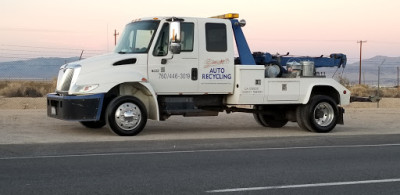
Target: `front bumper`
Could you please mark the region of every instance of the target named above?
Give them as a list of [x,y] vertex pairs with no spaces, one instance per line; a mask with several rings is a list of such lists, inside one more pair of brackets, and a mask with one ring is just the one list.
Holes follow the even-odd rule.
[[80,96],[61,96],[55,93],[47,94],[47,115],[50,117],[64,120],[87,121],[96,121],[100,120],[101,115],[102,111],[104,96],[106,94],[100,94]]

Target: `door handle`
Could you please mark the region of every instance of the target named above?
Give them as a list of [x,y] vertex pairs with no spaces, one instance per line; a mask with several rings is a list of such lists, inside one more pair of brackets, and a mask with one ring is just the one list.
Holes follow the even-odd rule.
[[191,71],[191,80],[196,81],[198,78],[198,69],[196,68],[192,68]]

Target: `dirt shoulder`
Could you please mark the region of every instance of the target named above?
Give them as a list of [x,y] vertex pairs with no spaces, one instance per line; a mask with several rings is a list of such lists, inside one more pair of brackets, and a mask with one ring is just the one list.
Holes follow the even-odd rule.
[[383,99],[380,103],[380,108],[376,108],[377,103],[354,103],[345,107],[346,111],[345,116],[345,125],[338,125],[331,133],[325,134],[319,134],[301,130],[296,123],[289,122],[285,127],[279,129],[265,128],[258,125],[251,114],[243,113],[236,113],[230,114],[222,113],[217,117],[172,117],[166,121],[160,122],[149,120],[146,127],[142,133],[134,137],[122,137],[112,134],[106,127],[99,129],[89,129],[82,126],[77,122],[72,122],[59,120],[47,117],[46,112],[46,98],[0,98],[0,144],[52,143],[83,142],[110,141],[164,140],[193,139],[236,138],[261,137],[326,136],[361,135],[386,134],[400,134],[400,99],[391,98]]
[[10,98],[0,97],[0,111],[6,109],[46,109],[47,103],[46,97],[33,98],[29,97],[16,97]]

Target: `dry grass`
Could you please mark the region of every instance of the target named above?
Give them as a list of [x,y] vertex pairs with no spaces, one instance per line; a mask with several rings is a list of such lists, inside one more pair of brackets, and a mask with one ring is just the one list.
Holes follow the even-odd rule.
[[[363,97],[376,96],[378,95],[378,88],[369,86],[367,85],[355,85],[353,86],[348,86],[348,88],[351,92],[353,97],[354,96],[359,96]],[[400,87],[394,88],[395,87],[390,88],[386,87],[381,87],[379,90],[379,95],[380,97],[395,98],[400,98]]]
[[51,81],[0,81],[0,96],[9,97],[42,97],[46,95],[47,93],[54,92],[55,90],[56,84],[56,80]]
[[344,77],[338,76],[337,79],[339,83],[340,83],[351,91],[351,96],[370,97],[377,96],[379,90],[379,97],[392,98],[400,98],[400,86],[394,87],[381,87],[379,88],[370,86],[361,84],[362,85],[351,85],[348,79]]

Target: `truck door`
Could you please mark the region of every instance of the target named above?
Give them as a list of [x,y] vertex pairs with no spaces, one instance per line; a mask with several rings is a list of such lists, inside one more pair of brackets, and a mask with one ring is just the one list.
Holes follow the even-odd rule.
[[168,47],[169,39],[169,28],[170,26],[168,22],[164,23],[161,27],[161,29],[158,35],[155,39],[153,50],[149,52],[148,69],[149,81],[157,94],[168,94],[172,95],[177,94],[196,94],[198,90],[198,44],[196,27],[197,23],[196,19],[185,19],[185,21],[181,23],[181,54],[172,54]]
[[234,58],[233,39],[233,35],[230,20],[225,20],[208,18],[206,19],[198,19],[199,31],[199,82],[199,92],[208,93],[226,94],[233,93],[234,85]]

